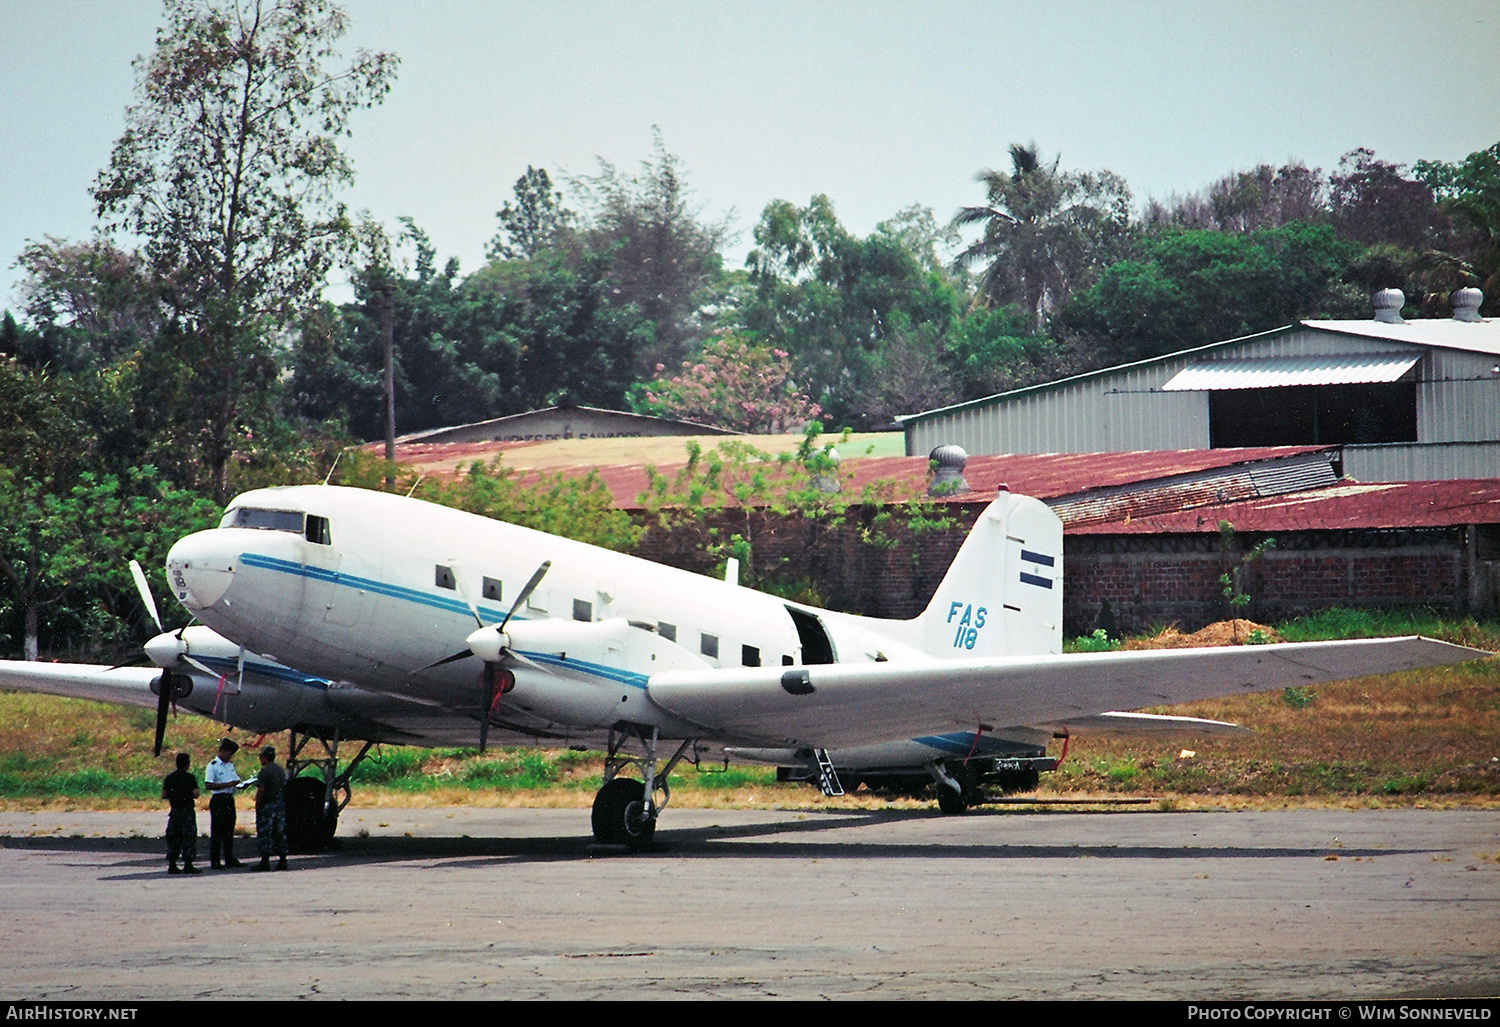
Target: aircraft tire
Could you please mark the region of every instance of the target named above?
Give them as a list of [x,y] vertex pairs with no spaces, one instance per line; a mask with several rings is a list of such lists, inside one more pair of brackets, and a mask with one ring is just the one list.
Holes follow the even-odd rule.
[[940,810],[945,814],[955,815],[964,813],[978,798],[978,787],[976,775],[973,768],[962,763],[953,762],[946,765],[947,772],[961,785],[957,791],[940,782],[934,785]]
[[304,776],[295,778],[288,782],[285,795],[288,847],[293,853],[302,854],[328,851],[337,828],[338,813],[324,810],[325,783],[317,778]]
[[623,844],[635,852],[650,848],[654,838],[655,820],[644,816],[644,786],[641,781],[617,777],[606,783],[596,795],[592,811],[592,826],[595,839],[602,844]]
[[939,807],[942,813],[950,815],[962,814],[966,811],[968,804],[963,794],[939,782],[935,787]]

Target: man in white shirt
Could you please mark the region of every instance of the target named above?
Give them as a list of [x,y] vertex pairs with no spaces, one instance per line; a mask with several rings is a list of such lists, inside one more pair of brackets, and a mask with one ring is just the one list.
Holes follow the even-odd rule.
[[220,743],[217,756],[208,764],[205,773],[205,783],[210,795],[209,803],[210,821],[210,865],[212,869],[237,868],[243,864],[234,857],[232,849],[236,817],[234,793],[241,780],[231,760],[239,747],[232,739],[224,738]]

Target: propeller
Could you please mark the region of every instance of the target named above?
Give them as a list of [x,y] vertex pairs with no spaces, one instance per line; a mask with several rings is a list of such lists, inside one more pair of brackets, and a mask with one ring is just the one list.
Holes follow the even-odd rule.
[[162,749],[167,720],[173,700],[187,694],[187,690],[180,690],[171,669],[177,662],[186,662],[209,674],[214,673],[189,655],[184,633],[186,626],[171,633],[164,632],[159,612],[144,572],[138,561],[132,559],[129,563],[130,569],[143,605],[158,632],[144,647],[145,654],[153,663],[162,668],[162,675],[152,686],[158,697],[155,725],[153,755],[159,756]]
[[425,668],[429,669],[476,655],[484,661],[480,681],[483,714],[480,723],[480,753],[486,750],[490,718],[502,695],[514,686],[514,675],[508,670],[499,666],[501,659],[518,658],[511,650],[509,639],[504,633],[506,626],[534,591],[550,569],[552,563],[548,560],[541,563],[516,598],[503,619],[495,627],[486,625],[464,583],[464,577],[458,565],[454,562],[454,582],[479,627],[467,639],[469,647]]

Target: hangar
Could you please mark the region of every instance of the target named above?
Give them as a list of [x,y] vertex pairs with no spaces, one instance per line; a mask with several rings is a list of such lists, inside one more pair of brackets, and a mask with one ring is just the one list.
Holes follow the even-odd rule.
[[1183,450],[1284,445],[1341,445],[1345,474],[1362,482],[1492,478],[1500,474],[1500,321],[1478,316],[1483,293],[1470,287],[1453,293],[1453,318],[1404,321],[1399,314],[1405,298],[1398,289],[1375,294],[1373,318],[1365,320],[1307,320],[1275,330],[1085,374],[901,418],[908,455],[925,454],[942,445],[959,445],[972,454],[1084,453]]

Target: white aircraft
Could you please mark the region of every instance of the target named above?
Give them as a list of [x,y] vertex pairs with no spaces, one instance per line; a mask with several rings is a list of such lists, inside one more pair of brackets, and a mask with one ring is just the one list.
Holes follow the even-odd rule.
[[[217,528],[190,535],[171,548],[166,572],[177,599],[203,624],[159,635],[145,647],[157,669],[0,661],[0,686],[157,707],[157,750],[170,703],[252,732],[292,732],[291,820],[308,842],[327,840],[348,797],[349,773],[375,743],[425,745],[518,744],[603,750],[607,761],[591,819],[597,841],[646,848],[670,796],[668,774],[680,764],[744,760],[800,769],[832,793],[854,778],[877,784],[932,780],[945,813],[983,799],[982,786],[1033,787],[1051,739],[1082,730],[1233,730],[1220,722],[1121,711],[1468,660],[1488,654],[1419,637],[1184,650],[1061,654],[1062,526],[1055,514],[1036,499],[1002,493],[980,516],[926,610],[912,620],[885,620],[826,611],[581,543],[407,498],[342,487],[297,486],[252,491],[233,500]],[[365,744],[341,773],[338,746],[345,739]],[[325,755],[304,758],[304,747],[316,738]],[[322,776],[295,777],[306,766],[320,766]]]

